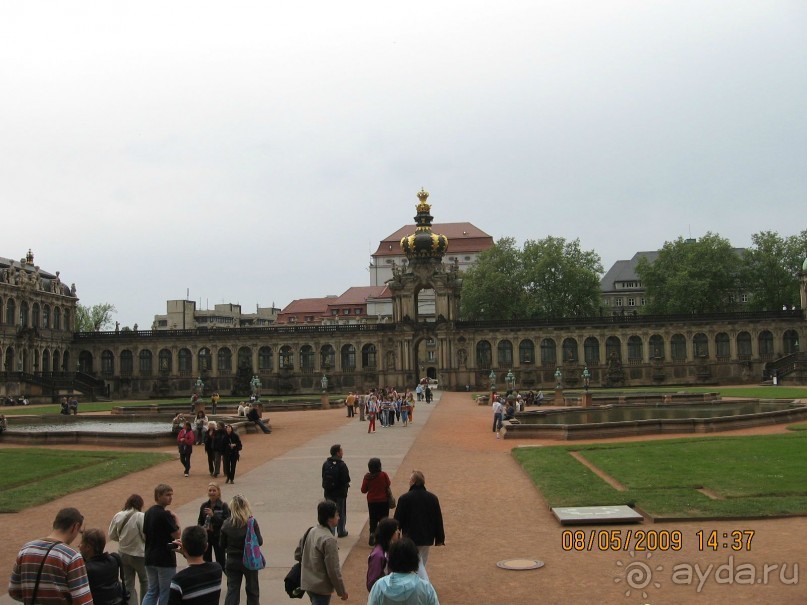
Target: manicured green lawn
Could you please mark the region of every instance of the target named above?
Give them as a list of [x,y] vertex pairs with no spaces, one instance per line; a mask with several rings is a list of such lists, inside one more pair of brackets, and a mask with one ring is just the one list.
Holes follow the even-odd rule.
[[[692,518],[772,516],[807,513],[807,485],[804,462],[807,456],[807,437],[801,433],[784,435],[702,438],[611,444],[530,448],[515,448],[513,454],[530,476],[551,507],[623,504],[635,505],[656,517]],[[589,462],[624,486],[626,491],[618,491],[570,455],[575,450]],[[721,499],[713,499],[698,490],[704,488]]]
[[[156,453],[103,451],[84,452],[74,450],[64,451],[52,449],[24,448],[0,449],[0,468],[5,469],[0,475],[0,513],[15,512],[65,495],[83,490],[172,459],[173,455]],[[129,494],[121,494],[121,505]]]

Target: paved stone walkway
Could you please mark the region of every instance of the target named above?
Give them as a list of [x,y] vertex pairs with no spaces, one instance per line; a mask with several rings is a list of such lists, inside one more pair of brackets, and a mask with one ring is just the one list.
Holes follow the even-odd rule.
[[[762,582],[763,566],[788,564],[785,579],[793,578],[793,564],[807,575],[803,545],[807,536],[807,518],[754,521],[643,524],[642,529],[660,532],[678,530],[684,535],[684,549],[678,552],[631,553],[627,552],[564,552],[561,543],[562,529],[554,519],[542,498],[509,453],[519,442],[495,439],[490,429],[491,415],[487,406],[476,406],[465,393],[445,393],[433,406],[417,405],[414,424],[408,428],[397,425],[368,436],[365,423],[346,418],[343,409],[272,414],[273,435],[251,434],[244,437],[245,448],[235,485],[222,485],[225,499],[240,491],[250,499],[265,536],[269,568],[261,573],[261,601],[264,605],[290,602],[281,587],[282,578],[292,563],[293,548],[303,531],[315,521],[315,506],[321,495],[319,471],[332,443],[342,443],[354,483],[348,501],[348,537],[338,541],[351,602],[366,603],[364,580],[367,553],[366,501],[358,489],[369,458],[377,455],[392,478],[395,495],[405,490],[411,469],[424,470],[427,488],[439,495],[445,516],[447,546],[433,548],[428,570],[443,605],[487,604],[530,605],[537,603],[675,604],[706,603],[721,605],[804,603],[807,598],[807,577],[792,586],[781,581],[778,567]],[[107,527],[109,520],[130,493],[139,492],[149,503],[154,484],[170,482],[176,493],[174,506],[183,524],[194,523],[208,480],[203,456],[196,452],[190,478],[184,479],[177,460],[17,514],[0,516],[0,530],[6,538],[0,546],[1,567],[9,571],[20,544],[47,533],[56,510],[70,504],[84,512],[87,526]],[[756,532],[750,552],[698,552],[696,531],[728,532],[734,529],[752,529]],[[512,558],[540,559],[546,563],[543,569],[516,572],[498,569],[495,562]],[[783,431],[781,426],[729,433],[742,434]],[[600,529],[627,530],[627,526],[580,527],[585,532]],[[750,565],[757,572],[752,585],[740,583],[749,579]],[[629,576],[628,571],[649,571],[650,577]],[[528,441],[524,445],[538,446],[556,443]],[[6,594],[1,596],[0,605],[13,604]],[[736,467],[726,472],[743,472],[740,459]],[[679,575],[673,577],[672,568],[678,565]],[[693,571],[688,584],[686,570]]]

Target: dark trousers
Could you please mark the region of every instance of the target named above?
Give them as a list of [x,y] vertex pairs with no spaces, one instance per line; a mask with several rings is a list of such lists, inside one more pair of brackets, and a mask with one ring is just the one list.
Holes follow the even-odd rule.
[[184,468],[185,473],[189,473],[191,463],[192,447],[188,446],[185,450],[185,454],[181,449],[180,452],[180,461]]
[[337,535],[341,537],[346,534],[346,497],[342,498],[329,498],[337,504],[337,509],[340,515],[340,517],[337,526]]
[[213,475],[215,471],[215,452],[211,451],[206,452],[207,456],[209,471],[209,475]]
[[203,554],[203,560],[207,562],[212,562],[215,554],[215,559],[223,568],[225,564],[225,550],[220,545],[220,533],[208,533],[208,546],[206,550]]
[[389,505],[387,500],[380,502],[368,502],[369,525],[370,535],[374,536],[378,523],[381,519],[389,516]]
[[494,413],[493,426],[493,432],[495,432],[501,428],[502,424],[502,414],[500,413]]
[[238,605],[240,602],[240,593],[242,578],[245,580],[245,587],[247,599],[247,605],[260,605],[258,575],[258,571],[245,569],[242,562],[234,557],[230,557],[225,565],[225,573],[227,581],[227,586],[224,605]]
[[224,456],[224,474],[230,481],[234,480],[238,458],[234,456]]

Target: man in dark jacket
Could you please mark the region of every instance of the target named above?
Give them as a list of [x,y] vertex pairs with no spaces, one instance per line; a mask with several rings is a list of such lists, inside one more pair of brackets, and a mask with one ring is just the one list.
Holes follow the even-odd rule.
[[399,523],[403,535],[413,540],[418,548],[420,560],[418,575],[428,583],[429,579],[426,569],[430,546],[435,545],[445,545],[445,536],[441,508],[437,496],[425,489],[425,477],[421,471],[414,470],[410,478],[410,488],[408,492],[401,495],[398,501],[394,517]]
[[322,469],[322,485],[325,498],[336,503],[340,518],[337,527],[337,537],[345,537],[349,534],[345,527],[346,523],[346,501],[348,489],[351,481],[348,468],[343,459],[343,451],[340,444],[333,444],[330,449],[330,456],[324,463]]
[[246,415],[247,419],[253,422],[257,426],[261,429],[264,434],[268,434],[272,432],[265,424],[261,419],[261,413],[258,407],[259,404],[253,403],[250,407]]

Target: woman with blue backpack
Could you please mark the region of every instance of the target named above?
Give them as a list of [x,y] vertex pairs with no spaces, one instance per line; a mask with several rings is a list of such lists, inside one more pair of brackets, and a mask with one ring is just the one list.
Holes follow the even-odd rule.
[[227,581],[227,587],[224,605],[239,605],[242,579],[244,580],[247,599],[247,605],[260,605],[259,591],[258,570],[261,566],[252,561],[255,545],[260,546],[263,542],[258,524],[252,515],[251,507],[244,496],[239,494],[233,497],[229,505],[231,516],[224,523],[221,529],[220,543],[226,554],[224,570]]

